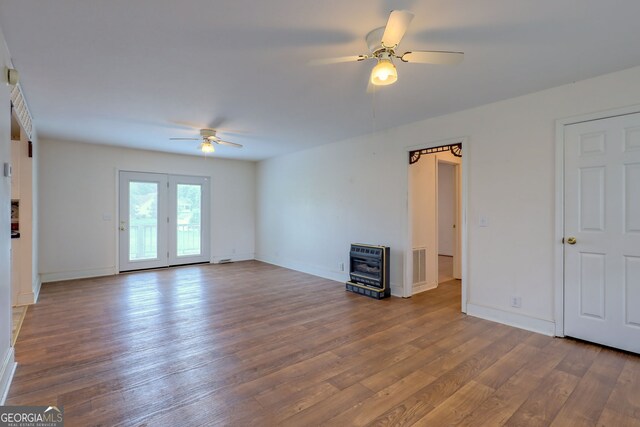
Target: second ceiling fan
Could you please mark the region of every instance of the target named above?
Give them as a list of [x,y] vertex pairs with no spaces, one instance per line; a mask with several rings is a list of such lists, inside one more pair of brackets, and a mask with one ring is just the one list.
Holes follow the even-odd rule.
[[460,63],[465,55],[461,52],[441,51],[409,51],[398,55],[396,51],[414,16],[412,12],[405,10],[393,10],[390,14],[386,26],[374,29],[367,34],[366,41],[370,51],[368,54],[331,58],[316,60],[309,62],[313,65],[320,65],[347,62],[357,62],[369,59],[375,59],[377,63],[372,70],[370,78],[370,83],[377,86],[384,85],[389,85],[397,81],[398,75],[392,59],[396,58],[403,62],[410,63],[453,65]]
[[215,150],[214,144],[222,145],[226,145],[238,148],[242,148],[241,144],[225,141],[218,137],[216,129],[210,129],[206,128],[204,129],[200,129],[200,137],[186,138],[170,138],[170,140],[201,140],[200,148],[202,152],[207,153],[213,153]]

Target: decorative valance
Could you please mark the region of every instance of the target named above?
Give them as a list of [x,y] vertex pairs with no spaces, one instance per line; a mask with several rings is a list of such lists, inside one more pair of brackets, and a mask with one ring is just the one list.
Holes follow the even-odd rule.
[[33,133],[32,118],[25,99],[19,84],[16,84],[12,89],[10,97],[11,99],[11,105],[17,119],[31,142]]
[[462,143],[461,142],[452,144],[435,147],[426,148],[412,151],[409,154],[409,163],[412,164],[416,163],[420,159],[421,155],[433,154],[442,152],[451,151],[452,154],[457,157],[462,157]]

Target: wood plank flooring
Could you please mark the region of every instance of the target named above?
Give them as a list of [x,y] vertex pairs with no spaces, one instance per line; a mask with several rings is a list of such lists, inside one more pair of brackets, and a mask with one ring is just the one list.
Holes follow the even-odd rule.
[[252,426],[409,426],[640,426],[640,356],[572,340],[551,338],[460,314],[460,286],[456,280],[409,299],[374,300],[346,292],[342,284],[254,261],[225,265],[204,265],[42,285],[39,303],[29,309],[16,345],[17,371],[8,397],[7,405],[64,405],[66,426],[188,426],[211,425]]

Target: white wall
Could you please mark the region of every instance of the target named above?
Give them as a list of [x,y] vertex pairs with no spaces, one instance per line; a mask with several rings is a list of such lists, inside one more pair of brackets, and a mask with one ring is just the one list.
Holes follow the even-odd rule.
[[456,210],[455,166],[447,163],[438,162],[438,200],[437,204],[438,208],[438,251],[439,255],[454,256],[455,230],[453,227],[456,221]]
[[[211,255],[214,262],[224,258],[239,260],[254,258],[255,221],[255,162],[225,160],[201,156],[186,156],[89,144],[41,139],[39,143],[40,193],[40,272],[43,282],[116,273],[117,220],[116,203],[116,170],[122,170],[205,176],[211,176]],[[111,220],[104,221],[103,214],[111,215]]]
[[[11,296],[10,253],[11,242],[10,235],[10,211],[11,189],[10,179],[5,177],[0,172],[0,404],[4,404],[10,381],[15,368],[14,353],[11,344]],[[11,67],[10,57],[1,30],[0,33],[0,70],[3,74],[0,78],[0,165],[11,162],[10,109],[10,88],[4,79],[5,67]]]
[[[257,258],[337,280],[345,280],[347,276],[336,268],[338,262],[347,259],[348,243],[359,241],[391,245],[391,282],[395,289],[403,284],[404,252],[408,240],[407,189],[408,147],[428,142],[468,136],[468,148],[464,154],[468,175],[468,311],[472,313],[501,320],[553,334],[553,251],[558,242],[554,242],[554,125],[556,119],[640,103],[640,66],[631,69],[448,115],[263,161],[258,164]],[[522,297],[522,308],[510,307],[510,295]],[[485,214],[491,225],[486,228],[478,228],[478,217]]]

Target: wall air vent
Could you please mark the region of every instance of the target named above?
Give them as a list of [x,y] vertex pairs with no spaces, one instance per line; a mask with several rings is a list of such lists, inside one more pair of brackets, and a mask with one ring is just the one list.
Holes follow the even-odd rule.
[[426,248],[413,248],[413,285],[421,284],[426,282]]

